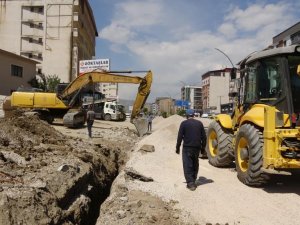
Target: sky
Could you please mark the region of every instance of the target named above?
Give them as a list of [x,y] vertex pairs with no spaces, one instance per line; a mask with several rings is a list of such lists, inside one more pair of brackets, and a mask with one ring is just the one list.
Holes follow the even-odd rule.
[[[99,35],[96,39],[96,59],[110,58],[110,70],[151,70],[153,74],[153,81],[148,102],[154,102],[157,97],[171,97],[175,99],[180,99],[180,90],[183,85],[201,86],[201,75],[212,70],[217,70],[232,66],[229,60],[218,49],[226,54],[234,65],[251,53],[262,49],[272,44],[273,37],[300,21],[300,0],[287,0],[283,1],[273,0],[138,0],[89,0],[95,19]],[[129,100],[134,99],[137,91],[135,84],[119,84],[119,98]],[[135,75],[143,77],[144,73]]]

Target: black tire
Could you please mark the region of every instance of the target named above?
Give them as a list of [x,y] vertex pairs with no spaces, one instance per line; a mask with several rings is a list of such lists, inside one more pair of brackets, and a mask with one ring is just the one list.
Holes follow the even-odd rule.
[[122,117],[121,121],[125,121],[126,119],[126,114],[124,113],[122,113]]
[[238,179],[243,183],[249,186],[261,186],[267,183],[269,179],[269,175],[261,171],[263,164],[263,137],[262,132],[250,124],[243,124],[240,128],[237,134],[235,148],[235,160]]
[[105,114],[104,117],[105,122],[106,121],[110,121],[111,119],[111,115],[109,114]]
[[231,165],[234,159],[233,153],[232,138],[232,134],[227,130],[221,127],[219,123],[216,121],[214,121],[210,123],[210,124],[207,131],[207,138],[206,153],[210,164],[216,167],[225,167]]

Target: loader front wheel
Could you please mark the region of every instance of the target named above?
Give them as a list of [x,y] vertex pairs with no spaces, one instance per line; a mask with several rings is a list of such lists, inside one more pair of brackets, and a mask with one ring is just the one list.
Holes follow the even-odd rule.
[[211,122],[208,128],[207,135],[207,140],[206,151],[208,159],[210,164],[216,167],[224,167],[228,166],[232,163],[234,159],[233,155],[232,140],[232,134],[227,130],[221,127],[219,123],[216,121],[212,121],[214,122]]
[[269,176],[261,171],[263,164],[263,139],[262,132],[250,124],[246,124],[241,126],[237,134],[235,149],[235,160],[238,179],[243,183],[250,186],[261,186],[268,182]]

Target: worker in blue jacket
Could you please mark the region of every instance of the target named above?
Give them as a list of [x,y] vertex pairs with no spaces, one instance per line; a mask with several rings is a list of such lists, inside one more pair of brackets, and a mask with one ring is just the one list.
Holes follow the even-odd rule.
[[183,121],[180,126],[178,133],[176,148],[176,153],[179,154],[180,152],[180,148],[182,140],[183,140],[182,156],[183,164],[184,175],[187,183],[187,188],[193,191],[197,188],[195,182],[197,178],[199,166],[199,157],[200,151],[205,149],[206,141],[206,136],[205,132],[204,127],[201,121],[194,119],[194,110],[188,109],[186,112],[187,120]]

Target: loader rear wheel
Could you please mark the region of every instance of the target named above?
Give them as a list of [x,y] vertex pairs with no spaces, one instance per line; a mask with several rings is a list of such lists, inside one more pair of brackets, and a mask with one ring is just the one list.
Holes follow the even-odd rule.
[[263,139],[262,132],[250,124],[246,124],[241,126],[237,134],[235,150],[235,158],[237,174],[239,180],[243,183],[250,186],[261,186],[267,183],[269,176],[261,171],[263,164]]
[[211,122],[208,128],[207,135],[207,140],[206,151],[208,159],[210,164],[216,167],[223,167],[228,166],[232,163],[234,159],[233,155],[232,140],[232,134],[227,130],[221,127],[219,123],[216,121],[212,121],[214,122]]

